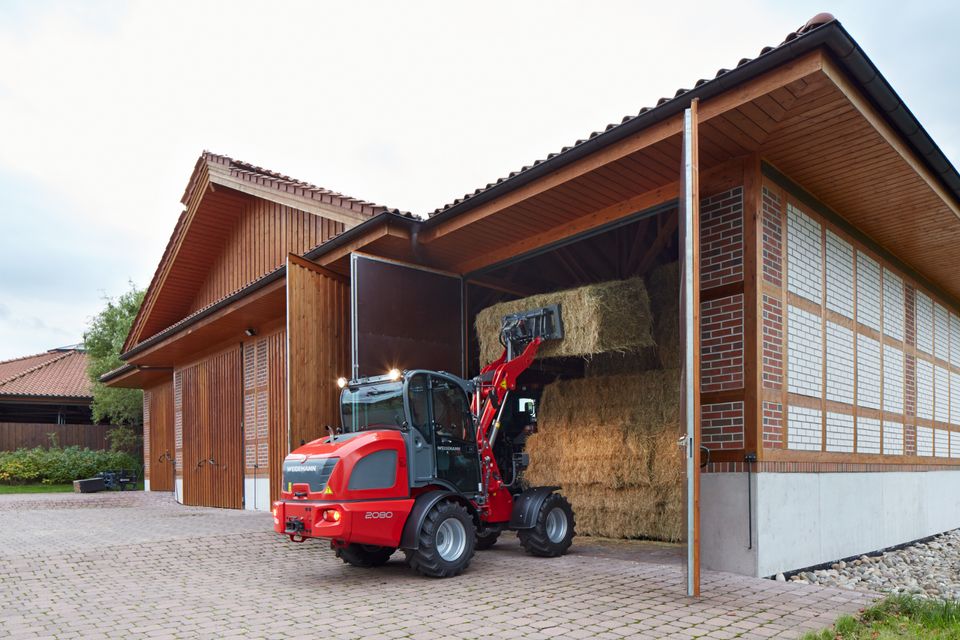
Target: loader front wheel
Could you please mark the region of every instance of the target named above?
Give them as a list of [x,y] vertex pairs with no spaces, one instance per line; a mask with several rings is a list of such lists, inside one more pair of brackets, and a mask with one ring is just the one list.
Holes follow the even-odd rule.
[[528,554],[541,557],[555,557],[565,554],[571,545],[575,534],[575,520],[572,508],[568,500],[560,494],[552,493],[544,500],[537,518],[536,525],[530,529],[523,529],[518,532],[518,536],[523,547]]
[[346,563],[356,567],[367,568],[381,566],[385,564],[396,550],[395,548],[369,545],[354,544],[350,544],[342,547],[334,547],[336,556]]
[[469,564],[475,551],[476,531],[473,519],[463,505],[450,501],[441,501],[430,510],[419,533],[417,549],[406,551],[409,565],[417,572],[428,577],[444,578],[459,575]]

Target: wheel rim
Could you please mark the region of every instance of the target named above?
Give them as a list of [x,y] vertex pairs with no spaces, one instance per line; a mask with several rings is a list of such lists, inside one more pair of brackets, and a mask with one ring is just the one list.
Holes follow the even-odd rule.
[[563,509],[559,507],[556,507],[547,514],[545,525],[546,534],[550,542],[557,543],[563,540],[567,532],[567,519]]
[[443,560],[448,561],[453,561],[459,558],[463,553],[466,546],[466,531],[462,522],[456,518],[452,517],[443,521],[438,528],[436,538],[436,544],[438,553]]

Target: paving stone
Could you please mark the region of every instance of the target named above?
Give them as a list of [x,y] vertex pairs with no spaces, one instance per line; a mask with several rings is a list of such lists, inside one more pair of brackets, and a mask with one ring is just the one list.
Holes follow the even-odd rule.
[[343,565],[322,542],[311,541],[298,546],[273,533],[269,514],[179,506],[168,494],[130,492],[122,493],[0,496],[0,637],[256,638],[273,637],[388,638],[670,638],[797,637],[803,630],[825,626],[841,614],[855,612],[876,597],[872,594],[708,572],[703,573],[703,598],[685,598],[682,556],[674,547],[641,543],[607,542],[578,538],[569,555],[551,560],[524,555],[515,538],[505,535],[493,550],[478,553],[464,575],[450,580],[429,580],[415,575],[405,566],[399,553],[383,568],[363,570]]

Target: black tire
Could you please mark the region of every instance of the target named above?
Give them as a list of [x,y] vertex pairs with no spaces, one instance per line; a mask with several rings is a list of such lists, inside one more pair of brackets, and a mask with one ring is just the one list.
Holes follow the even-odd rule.
[[430,510],[418,535],[418,549],[406,551],[408,564],[416,571],[426,577],[445,578],[455,576],[467,568],[474,554],[476,539],[476,531],[473,519],[464,506],[452,501],[440,501]]
[[356,567],[367,568],[381,566],[385,564],[396,550],[395,548],[369,545],[354,544],[350,544],[344,547],[335,547],[336,556],[346,563]]
[[565,554],[571,545],[575,534],[575,520],[572,508],[568,500],[560,494],[552,493],[544,500],[537,518],[536,525],[530,529],[523,529],[518,532],[520,543],[528,554],[541,557],[556,557]]
[[477,532],[475,548],[477,550],[487,550],[493,547],[496,543],[501,533],[497,528],[493,530],[481,530]]

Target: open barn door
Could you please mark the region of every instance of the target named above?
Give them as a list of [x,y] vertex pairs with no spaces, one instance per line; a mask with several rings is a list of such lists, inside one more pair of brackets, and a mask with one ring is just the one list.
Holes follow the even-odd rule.
[[392,369],[428,369],[448,372],[460,376],[464,374],[464,331],[463,286],[461,278],[457,275],[358,253],[353,253],[351,259],[352,378],[381,375]]
[[685,451],[686,536],[687,552],[686,556],[687,596],[700,596],[699,472],[700,468],[700,268],[700,233],[698,151],[698,100],[694,99],[690,107],[684,113],[683,139],[681,162],[679,224],[681,280],[680,302],[682,365],[680,428],[682,441]]
[[346,277],[290,253],[287,260],[287,448],[274,465],[273,482],[279,482],[279,461],[289,451],[326,434],[326,426],[340,426],[338,377],[346,375],[349,369],[348,330],[349,282]]

